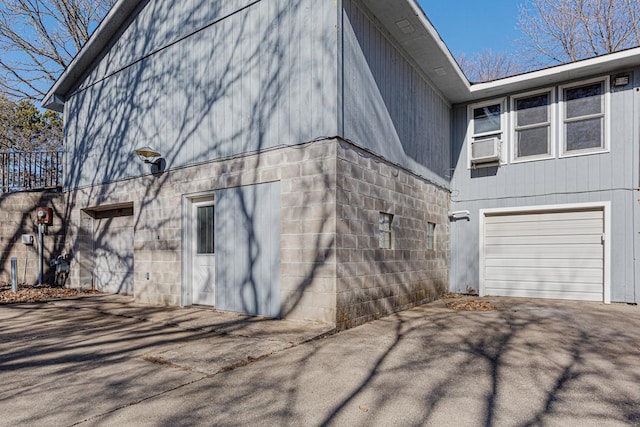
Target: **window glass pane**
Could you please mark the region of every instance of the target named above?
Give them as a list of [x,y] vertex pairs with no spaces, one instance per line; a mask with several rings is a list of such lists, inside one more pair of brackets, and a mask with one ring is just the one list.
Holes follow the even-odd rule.
[[546,93],[516,100],[517,120],[517,126],[524,126],[541,123],[545,123],[549,121],[548,107],[549,105],[549,94]]
[[517,131],[517,157],[523,157],[549,154],[549,127],[547,126]]
[[435,230],[436,224],[434,223],[428,223],[427,230],[427,250],[434,250],[435,248]]
[[389,232],[381,232],[380,235],[379,247],[382,249],[390,249],[391,247],[391,236]]
[[379,220],[379,247],[383,249],[391,249],[392,245],[392,237],[391,226],[393,218],[393,215],[381,212],[380,211]]
[[582,150],[596,148],[602,148],[604,118],[594,118],[594,119],[590,119],[567,123],[566,124],[566,151]]
[[602,113],[603,82],[600,82],[579,87],[565,89],[565,97],[566,119],[575,118],[587,115],[598,114]]
[[197,234],[196,238],[197,244],[197,254],[214,254],[214,206],[197,207]]
[[501,129],[500,119],[501,109],[501,103],[480,108],[476,108],[473,110],[474,128],[474,133],[477,134],[496,131],[498,133]]

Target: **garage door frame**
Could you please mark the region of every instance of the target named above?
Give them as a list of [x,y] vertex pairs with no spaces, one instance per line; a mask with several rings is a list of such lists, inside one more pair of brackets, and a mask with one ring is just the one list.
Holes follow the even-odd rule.
[[532,206],[485,209],[479,210],[479,296],[486,296],[485,269],[485,256],[484,252],[485,242],[485,223],[487,216],[510,214],[525,214],[566,212],[598,209],[603,211],[604,219],[603,253],[604,258],[603,289],[603,302],[608,305],[611,301],[611,202],[597,202],[593,203],[586,203]]

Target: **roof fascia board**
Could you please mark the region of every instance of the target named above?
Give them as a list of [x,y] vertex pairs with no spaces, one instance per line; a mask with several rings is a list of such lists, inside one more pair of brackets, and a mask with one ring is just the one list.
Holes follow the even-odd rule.
[[458,78],[462,81],[467,89],[471,89],[471,84],[470,82],[461,69],[459,65],[444,42],[424,11],[418,3],[417,0],[408,0],[409,5],[412,9],[430,36],[436,43],[439,48],[449,61],[454,69]]

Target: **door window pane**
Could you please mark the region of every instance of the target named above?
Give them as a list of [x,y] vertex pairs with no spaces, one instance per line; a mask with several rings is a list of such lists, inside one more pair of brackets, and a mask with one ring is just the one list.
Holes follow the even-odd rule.
[[196,238],[197,246],[197,254],[214,254],[214,206],[210,206],[197,207],[197,234]]

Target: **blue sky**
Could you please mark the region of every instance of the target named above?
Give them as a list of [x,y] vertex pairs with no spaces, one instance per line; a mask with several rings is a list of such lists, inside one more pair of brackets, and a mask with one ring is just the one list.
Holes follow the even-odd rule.
[[512,52],[516,50],[515,40],[521,37],[517,28],[518,6],[524,1],[512,0],[419,0],[420,4],[446,44],[454,55],[464,52],[470,57],[486,48],[498,52]]

